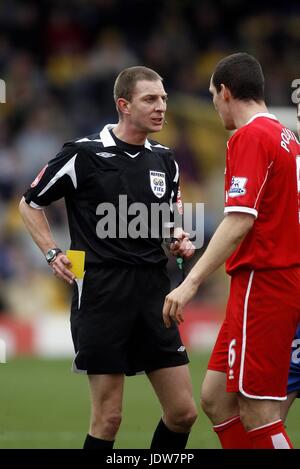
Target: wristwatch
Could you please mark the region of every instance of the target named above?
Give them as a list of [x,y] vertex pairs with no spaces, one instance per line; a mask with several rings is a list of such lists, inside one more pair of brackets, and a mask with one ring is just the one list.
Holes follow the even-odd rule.
[[46,260],[48,263],[49,264],[56,259],[57,255],[60,253],[62,253],[62,250],[58,248],[53,248],[49,250],[48,250],[45,256]]

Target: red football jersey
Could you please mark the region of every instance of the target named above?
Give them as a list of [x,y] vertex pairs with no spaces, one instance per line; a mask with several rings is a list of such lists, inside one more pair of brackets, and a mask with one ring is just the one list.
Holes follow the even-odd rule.
[[227,148],[225,182],[225,206],[224,213],[241,212],[252,214],[256,219],[252,228],[239,246],[226,262],[226,269],[229,274],[240,268],[255,270],[281,268],[300,266],[300,144],[293,132],[283,126],[272,114],[260,113],[252,117],[248,123],[236,131],[228,142]]

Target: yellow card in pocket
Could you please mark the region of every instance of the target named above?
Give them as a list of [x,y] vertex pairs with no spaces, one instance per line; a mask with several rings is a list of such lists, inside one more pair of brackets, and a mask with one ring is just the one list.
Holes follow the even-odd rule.
[[71,250],[66,250],[66,255],[70,261],[72,265],[70,269],[77,279],[83,279],[85,271],[84,272],[85,262],[85,251]]

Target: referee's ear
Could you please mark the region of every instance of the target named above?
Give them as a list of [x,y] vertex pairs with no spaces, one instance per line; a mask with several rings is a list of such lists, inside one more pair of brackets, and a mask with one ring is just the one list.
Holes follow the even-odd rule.
[[130,114],[128,107],[129,102],[124,98],[118,98],[116,102],[117,108],[122,116],[122,114]]

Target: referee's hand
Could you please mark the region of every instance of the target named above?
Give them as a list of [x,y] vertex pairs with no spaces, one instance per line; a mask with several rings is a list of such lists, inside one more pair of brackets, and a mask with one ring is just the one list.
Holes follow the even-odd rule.
[[195,251],[195,247],[189,238],[190,234],[182,230],[183,229],[178,229],[178,231],[175,230],[175,234],[176,240],[174,243],[171,243],[169,248],[171,253],[175,256],[178,256],[187,259],[191,258],[194,255]]
[[65,281],[69,284],[72,285],[74,281],[75,277],[74,274],[68,269],[73,266],[72,265],[70,261],[66,255],[62,253],[59,253],[53,262],[49,263],[52,268],[53,272],[56,277],[61,279]]

